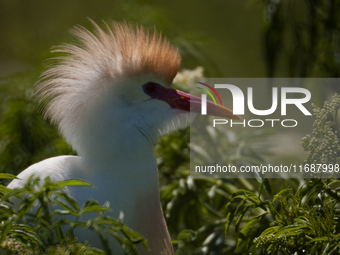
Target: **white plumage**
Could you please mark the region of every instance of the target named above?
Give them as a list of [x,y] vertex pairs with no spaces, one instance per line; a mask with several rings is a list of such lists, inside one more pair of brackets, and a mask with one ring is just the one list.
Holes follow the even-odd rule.
[[[91,197],[101,204],[110,200],[112,210],[111,216],[118,217],[120,210],[124,212],[124,223],[133,229],[142,233],[149,241],[151,252],[147,252],[143,247],[139,247],[140,254],[174,254],[161,207],[159,193],[157,165],[153,147],[160,135],[187,126],[190,104],[199,106],[201,100],[171,88],[171,83],[179,68],[180,57],[177,49],[155,32],[150,34],[141,27],[134,28],[125,24],[114,23],[104,32],[93,22],[95,28],[94,34],[81,27],[74,28],[73,33],[78,40],[77,44],[61,46],[55,50],[65,54],[44,73],[37,89],[40,101],[46,104],[46,116],[59,126],[61,133],[77,152],[79,156],[62,156],[48,159],[31,166],[17,176],[22,180],[15,180],[7,187],[12,188],[20,187],[34,172],[43,179],[48,176],[53,180],[62,180],[73,178],[88,180],[98,188],[96,189],[74,187],[69,189],[69,193],[81,204]],[[77,234],[81,241],[88,240],[92,246],[100,246],[99,239],[91,233],[83,231]],[[210,113],[226,117],[234,118],[231,112],[225,108],[209,104]],[[112,241],[110,245],[116,254],[123,253],[121,249]],[[200,111],[197,106],[194,111]]]

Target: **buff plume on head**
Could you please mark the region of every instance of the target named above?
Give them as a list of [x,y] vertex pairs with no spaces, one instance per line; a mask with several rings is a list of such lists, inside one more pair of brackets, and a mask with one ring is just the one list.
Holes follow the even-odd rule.
[[140,75],[151,74],[164,82],[165,85],[170,86],[178,71],[181,59],[177,48],[171,46],[168,40],[164,38],[156,31],[150,32],[141,26],[134,27],[125,23],[112,22],[111,27],[105,23],[106,31],[102,30],[94,21],[90,20],[94,27],[94,34],[83,27],[79,26],[74,27],[71,31],[77,40],[78,44],[67,44],[57,47],[53,52],[65,53],[64,56],[56,58],[57,63],[52,65],[43,73],[37,87],[37,92],[40,103],[48,102],[45,108],[45,117],[49,118],[53,123],[59,124],[62,130],[64,126],[69,126],[70,118],[70,112],[74,116],[80,115],[84,105],[88,102],[89,98],[93,98],[103,89],[108,86],[114,86],[114,80],[122,78],[137,77]]

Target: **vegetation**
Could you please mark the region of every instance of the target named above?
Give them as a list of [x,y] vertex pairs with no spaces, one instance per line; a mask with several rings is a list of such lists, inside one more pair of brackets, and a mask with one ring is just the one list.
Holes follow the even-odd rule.
[[287,1],[265,0],[256,0],[255,2],[262,3],[265,16],[263,30],[263,46],[266,63],[268,77],[282,76],[295,77],[340,77],[339,65],[340,61],[339,57],[340,43],[339,39],[340,23],[340,0],[334,0],[325,1],[319,0]]
[[[138,233],[133,231],[123,224],[124,216],[122,212],[118,220],[105,216],[105,212],[110,210],[108,201],[101,207],[96,201],[89,199],[81,208],[75,199],[68,194],[64,186],[87,186],[94,187],[88,182],[77,180],[69,180],[58,182],[51,181],[48,177],[43,182],[38,178],[32,176],[22,188],[12,190],[0,185],[0,229],[0,248],[4,249],[9,254],[112,254],[108,245],[108,241],[105,233],[114,237],[124,248],[128,254],[138,254],[135,244],[141,243],[148,249],[147,241]],[[89,246],[85,243],[78,243],[74,232],[76,228],[81,228],[87,231],[93,231],[98,235],[104,248],[104,251]],[[96,213],[97,217],[86,220],[81,220],[85,215]],[[9,174],[0,174],[0,178],[13,179],[16,177]],[[20,199],[21,201],[17,209],[12,207],[11,203]]]
[[[198,254],[339,254],[340,218],[340,207],[339,181],[331,175],[308,176],[304,179],[268,179],[262,176],[252,179],[192,179],[189,175],[189,128],[161,138],[155,149],[159,166],[162,206],[177,255]],[[64,187],[70,185],[92,185],[78,180],[62,182],[53,182],[47,179],[43,185],[40,180],[32,177],[22,189],[12,191],[0,184],[0,202],[21,198],[23,203],[17,210],[4,203],[0,203],[0,248],[8,254],[110,254],[103,233],[112,234],[132,255],[137,253],[135,245],[141,243],[147,246],[146,240],[123,223],[122,218],[114,219],[104,215],[109,210],[109,203],[101,205],[91,199],[81,206],[65,192]],[[339,77],[340,0],[309,0],[299,1],[256,0],[252,1],[263,7],[264,15],[262,40],[268,77],[282,76],[299,77]],[[0,178],[4,184],[28,166],[45,158],[62,154],[76,154],[58,134],[56,127],[50,125],[41,116],[33,95],[33,86],[41,72],[40,68],[36,70],[0,79]],[[315,163],[334,164],[340,161],[339,125],[337,116],[340,103],[340,97],[336,95],[329,101],[330,95],[321,90],[318,96],[319,107],[314,106],[315,121],[312,133],[305,136],[301,143],[306,152],[305,164]],[[185,63],[205,66],[209,73],[215,73],[210,69],[218,69],[204,50],[202,36],[177,34],[160,9],[132,1],[128,1],[118,7],[112,15],[117,20],[124,18],[152,28],[155,24],[179,47]],[[268,149],[258,149],[255,142],[271,134],[266,131],[237,135],[231,131],[216,130],[218,136],[224,139],[227,149],[227,163],[238,165],[244,164],[257,165],[264,162],[264,155],[268,155]],[[100,250],[85,243],[79,243],[74,233],[77,228],[90,228],[101,237],[105,250]],[[37,55],[33,62],[40,62],[49,55],[35,51]],[[182,75],[175,85],[187,90],[186,82]],[[82,220],[82,216],[93,212],[96,216],[90,220]],[[198,76],[202,76],[202,68],[195,70]],[[187,71],[182,73],[191,76],[196,74]],[[34,214],[29,210],[33,207],[38,207]],[[334,85],[333,94],[340,89]]]

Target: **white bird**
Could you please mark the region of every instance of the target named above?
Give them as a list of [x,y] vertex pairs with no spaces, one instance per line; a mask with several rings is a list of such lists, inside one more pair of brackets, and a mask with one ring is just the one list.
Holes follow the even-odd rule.
[[[31,166],[17,176],[21,179],[12,181],[8,187],[13,188],[21,187],[33,173],[43,179],[48,176],[57,181],[73,178],[86,180],[95,185],[98,189],[70,188],[68,192],[81,204],[91,197],[101,204],[109,200],[112,210],[110,216],[117,217],[120,210],[125,214],[124,223],[129,227],[139,232],[148,239],[151,251],[147,251],[144,247],[138,247],[140,254],[174,254],[160,202],[157,165],[153,147],[160,135],[185,127],[188,123],[190,104],[192,111],[200,112],[200,99],[180,91],[171,88],[171,84],[179,68],[181,59],[178,50],[156,32],[150,33],[140,26],[135,28],[124,23],[114,23],[105,31],[93,22],[95,29],[94,35],[83,27],[74,27],[72,32],[78,40],[78,44],[69,44],[58,47],[55,51],[65,53],[56,64],[51,66],[44,72],[37,89],[41,103],[47,101],[45,116],[58,125],[60,131],[79,156],[60,156],[47,159]],[[208,102],[208,114],[230,118],[239,118],[226,108]],[[80,241],[88,240],[91,245],[101,247],[99,239],[90,231],[82,231],[77,234]],[[115,255],[124,252],[112,242],[110,243]]]

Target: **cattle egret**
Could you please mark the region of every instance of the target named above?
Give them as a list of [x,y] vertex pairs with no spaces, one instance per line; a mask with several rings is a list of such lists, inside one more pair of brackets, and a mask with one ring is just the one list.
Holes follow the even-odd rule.
[[[54,50],[63,54],[54,65],[50,66],[43,74],[37,88],[38,96],[41,102],[48,102],[45,109],[45,116],[58,126],[61,133],[79,156],[60,156],[47,159],[31,166],[17,176],[21,179],[12,181],[8,187],[13,188],[21,187],[33,173],[43,180],[48,176],[53,180],[59,181],[71,178],[85,179],[95,185],[97,189],[78,187],[69,188],[68,192],[81,204],[91,197],[102,204],[109,200],[112,210],[110,216],[117,217],[122,210],[124,214],[124,224],[139,232],[148,239],[151,251],[147,251],[144,247],[138,247],[140,254],[174,254],[160,202],[157,164],[153,148],[159,136],[187,126],[189,117],[189,111],[200,112],[201,108],[199,98],[171,88],[171,83],[178,71],[181,59],[178,50],[156,32],[149,32],[140,26],[136,28],[125,23],[112,23],[105,31],[93,22],[95,32],[92,33],[80,26],[74,27],[72,31],[79,43],[62,45]],[[230,110],[208,101],[208,114],[229,118],[237,118]],[[88,240],[91,245],[101,247],[99,239],[90,231],[83,231],[77,234],[81,241]],[[113,240],[110,244],[114,254],[120,254],[124,251]]]

